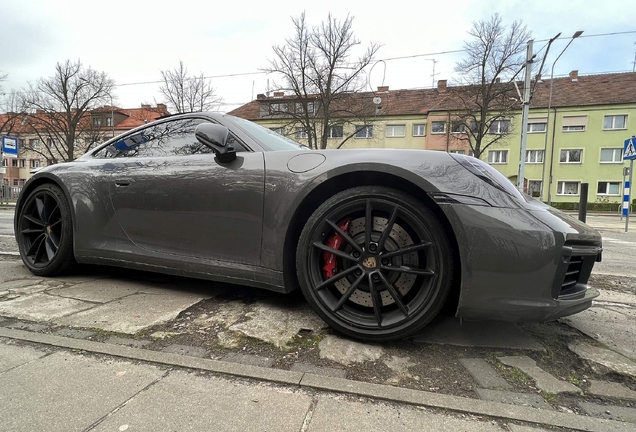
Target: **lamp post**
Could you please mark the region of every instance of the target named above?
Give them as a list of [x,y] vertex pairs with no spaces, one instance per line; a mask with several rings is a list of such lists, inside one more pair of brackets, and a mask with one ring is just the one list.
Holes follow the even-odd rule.
[[[549,132],[549,127],[551,104],[553,89],[553,74],[555,65],[562,55],[567,49],[573,41],[581,35],[584,31],[576,31],[573,35],[568,43],[557,57],[553,63],[551,69],[550,82],[549,97],[547,110],[546,127],[546,132],[544,144],[544,161],[545,159],[545,153],[547,153],[548,138]],[[548,193],[548,205],[551,205],[551,186],[553,182],[553,170],[554,148],[554,137],[555,131],[553,130],[551,145],[551,150],[549,162],[550,166],[549,170]],[[542,192],[545,188],[544,186],[545,180],[545,163],[543,164],[542,183]],[[540,197],[543,198],[543,192]]]

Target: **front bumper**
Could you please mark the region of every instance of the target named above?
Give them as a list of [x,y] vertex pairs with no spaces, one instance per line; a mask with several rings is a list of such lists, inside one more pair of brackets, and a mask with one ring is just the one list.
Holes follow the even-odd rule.
[[551,208],[533,210],[501,208],[455,204],[442,204],[442,208],[450,222],[458,243],[461,268],[461,290],[456,316],[464,318],[515,321],[538,321],[554,319],[582,311],[590,306],[599,293],[587,284],[595,261],[600,259],[602,241],[599,232],[569,216]]

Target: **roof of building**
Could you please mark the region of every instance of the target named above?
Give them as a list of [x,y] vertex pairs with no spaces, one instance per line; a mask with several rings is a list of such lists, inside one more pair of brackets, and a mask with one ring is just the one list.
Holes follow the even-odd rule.
[[[577,71],[572,71],[568,77],[554,78],[552,84],[552,94],[551,107],[564,107],[606,105],[636,103],[636,72],[579,76]],[[437,88],[431,89],[418,89],[388,90],[388,87],[380,87],[382,91],[357,93],[354,97],[364,99],[380,97],[381,101],[378,105],[377,116],[416,115],[427,115],[432,112],[462,109],[462,105],[457,95],[471,86],[447,86],[446,80],[439,80]],[[228,114],[252,120],[260,120],[260,104],[265,103],[292,101],[297,98],[291,96],[267,97],[259,94],[259,98],[229,112]],[[530,108],[544,108],[548,106],[550,95],[550,79],[544,79],[532,83],[534,90]]]

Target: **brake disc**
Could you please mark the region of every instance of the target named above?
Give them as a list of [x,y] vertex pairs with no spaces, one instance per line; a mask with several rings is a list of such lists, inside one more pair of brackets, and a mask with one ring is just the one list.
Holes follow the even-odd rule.
[[[392,251],[415,243],[408,233],[396,221],[385,243],[385,251]],[[385,277],[403,297],[414,285],[417,275],[394,272],[385,273]],[[369,290],[367,279],[363,279],[354,293],[349,297],[349,301],[365,307],[373,307],[372,299]],[[364,244],[365,226],[365,218],[361,217],[350,221],[348,232],[352,239],[360,244]],[[418,252],[411,253],[392,258],[391,265],[396,267],[401,265],[418,268],[419,263]],[[378,241],[384,229],[388,223],[388,219],[374,216],[371,237],[372,241]],[[377,282],[373,284],[380,292],[383,307],[396,303],[382,282]],[[343,295],[356,278],[344,277],[333,284]]]

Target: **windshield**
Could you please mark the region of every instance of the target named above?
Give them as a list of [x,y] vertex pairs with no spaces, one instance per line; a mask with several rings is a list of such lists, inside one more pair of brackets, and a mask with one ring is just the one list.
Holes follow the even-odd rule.
[[308,150],[308,147],[268,129],[250,121],[236,117],[231,117],[231,120],[238,126],[268,148],[275,151],[294,150]]

